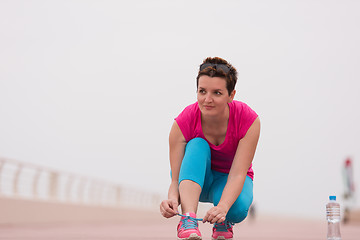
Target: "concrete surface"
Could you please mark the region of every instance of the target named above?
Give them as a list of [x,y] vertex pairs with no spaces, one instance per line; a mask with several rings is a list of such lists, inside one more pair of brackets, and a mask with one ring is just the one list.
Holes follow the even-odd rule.
[[[101,221],[97,223],[92,222],[74,223],[28,224],[4,224],[0,225],[0,239],[13,240],[27,240],[25,239],[38,240],[58,239],[77,240],[83,239],[90,240],[111,240],[120,239],[135,240],[176,239],[176,226],[179,218],[175,217],[171,219],[164,219],[157,214],[144,212],[142,217],[135,219],[131,217],[127,220],[124,214],[124,220],[118,221]],[[290,219],[275,219],[264,218],[251,221],[249,219],[242,223],[234,226],[235,239],[260,240],[264,239],[269,240],[273,239],[280,240],[315,240],[326,239],[326,221],[310,221]],[[356,240],[360,239],[360,225],[341,225],[342,240]],[[203,235],[204,240],[211,240],[211,225],[200,223],[200,229]]]
[[[68,240],[111,240],[120,239],[129,240],[176,239],[176,227],[179,220],[178,216],[168,219],[161,217],[157,210],[149,211],[138,209],[129,209],[94,207],[77,205],[30,201],[17,199],[0,199],[0,240],[47,240],[51,239]],[[300,240],[326,240],[327,225],[326,220],[307,220],[301,219],[257,216],[256,220],[248,218],[242,223],[235,225],[234,230],[235,235],[234,240]],[[360,225],[358,221],[341,226],[342,240],[360,240]],[[211,240],[212,225],[199,223],[204,240]]]
[[[119,208],[89,205],[68,203],[53,202],[47,201],[11,198],[0,197],[0,224],[16,224],[39,223],[47,223],[60,222],[73,223],[90,222],[94,221],[98,222],[105,221],[120,221],[124,220],[126,215],[127,219],[132,218],[130,219],[138,218],[138,216],[142,215],[143,209],[137,209],[139,210]],[[148,213],[147,217],[152,217]]]

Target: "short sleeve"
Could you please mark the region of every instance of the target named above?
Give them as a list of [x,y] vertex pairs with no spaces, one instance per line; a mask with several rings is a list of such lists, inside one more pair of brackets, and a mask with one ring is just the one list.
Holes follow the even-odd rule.
[[196,103],[186,107],[175,119],[186,141],[188,142],[193,138],[195,126],[196,111],[197,103]]
[[239,125],[238,127],[240,140],[241,139],[246,135],[246,134],[248,130],[258,116],[258,114],[246,104],[241,102],[238,102],[241,104],[238,104],[238,109],[237,109],[239,114],[237,115],[239,118],[237,121]]

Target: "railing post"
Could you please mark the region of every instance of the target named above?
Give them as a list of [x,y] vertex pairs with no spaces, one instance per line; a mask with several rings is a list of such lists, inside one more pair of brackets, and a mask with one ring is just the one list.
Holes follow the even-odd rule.
[[66,200],[67,202],[71,202],[71,192],[72,188],[73,178],[72,176],[69,176],[68,179],[66,186]]
[[122,190],[120,186],[117,186],[116,189],[116,204],[119,205],[121,204],[121,200]]
[[19,183],[19,179],[21,174],[22,168],[23,167],[22,164],[19,163],[17,166],[18,166],[17,170],[14,176],[13,185],[13,192],[14,196],[20,195],[19,194],[18,187]]
[[90,181],[89,184],[89,203],[92,204],[94,203],[94,198],[95,196],[94,191],[95,193],[94,185],[93,181]]
[[78,198],[80,203],[84,203],[83,192],[84,194],[84,187],[85,183],[84,185],[85,180],[84,179],[80,179],[78,185]]
[[49,172],[49,190],[48,188],[49,198],[52,200],[57,200],[57,196],[58,182],[58,173],[56,172]]
[[97,183],[93,181],[92,180],[91,187],[91,201],[93,205],[100,205],[100,200],[99,187],[99,183]]
[[99,205],[99,206],[103,205],[103,185],[102,183],[98,183],[97,186],[97,205]]
[[34,177],[33,182],[33,196],[34,198],[38,198],[38,184],[39,180],[42,170],[39,168],[38,168]]
[[161,201],[160,198],[161,197],[157,194],[154,194],[152,197],[152,205],[155,206],[159,206]]

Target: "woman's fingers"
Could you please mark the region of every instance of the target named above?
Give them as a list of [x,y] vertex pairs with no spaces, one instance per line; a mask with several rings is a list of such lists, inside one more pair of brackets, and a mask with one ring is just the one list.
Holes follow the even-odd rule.
[[176,201],[170,200],[164,200],[160,205],[160,211],[163,216],[167,218],[169,218],[177,214],[177,207],[178,205]]
[[218,223],[224,222],[226,218],[224,215],[222,218],[221,216],[217,222]]
[[165,200],[161,203],[160,207],[160,211],[163,216],[167,218],[171,217],[171,210],[170,208],[167,200]]
[[175,200],[170,200],[170,204],[169,204],[173,214],[176,214],[174,215],[178,214],[178,202]]
[[[218,207],[213,207],[208,211],[203,219],[203,222],[209,222],[213,224],[216,223],[220,223],[226,220],[226,211]],[[170,199],[166,199],[168,200],[163,200],[160,205],[160,211],[163,216],[167,218],[173,217],[173,216],[178,214],[178,203],[176,200]]]
[[226,212],[216,207],[213,207],[208,211],[203,219],[203,222],[209,222],[213,224],[216,223],[220,223],[224,221],[225,221],[226,217]]

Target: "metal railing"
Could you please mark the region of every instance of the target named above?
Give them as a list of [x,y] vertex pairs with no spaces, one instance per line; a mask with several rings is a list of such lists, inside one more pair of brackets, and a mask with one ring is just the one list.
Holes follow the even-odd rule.
[[121,185],[110,183],[96,179],[59,171],[33,164],[27,163],[5,158],[0,158],[0,196],[15,198],[22,198],[43,201],[48,201],[68,203],[115,207],[129,207],[134,206],[144,208],[157,208],[161,200],[160,195],[135,189]]

